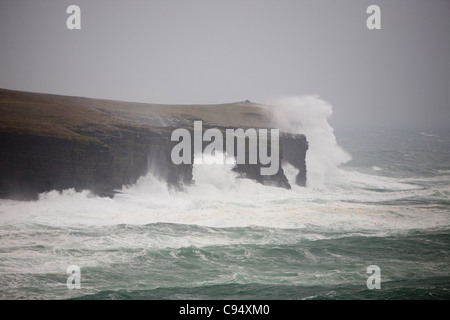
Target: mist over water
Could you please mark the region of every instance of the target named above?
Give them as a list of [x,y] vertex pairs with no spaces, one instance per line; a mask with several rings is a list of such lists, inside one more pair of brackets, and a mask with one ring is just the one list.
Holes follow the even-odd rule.
[[[332,112],[332,106],[316,96],[281,98],[274,104],[280,129],[306,134],[309,144],[307,155],[308,184],[306,188],[293,184],[297,169],[287,164],[283,168],[293,187],[291,190],[263,185],[251,180],[239,178],[230,165],[194,163],[193,176],[195,183],[176,191],[149,173],[132,185],[123,186],[113,198],[96,196],[87,191],[77,192],[73,189],[43,193],[37,201],[0,200],[0,298],[64,299],[77,298],[109,299],[113,298],[190,299],[233,298],[237,299],[386,298],[448,298],[450,285],[449,264],[450,232],[450,168],[447,160],[450,153],[450,136],[430,132],[399,134],[381,132],[351,135],[342,139],[353,153],[353,160],[338,144],[332,128],[327,121]],[[384,291],[372,292],[366,288],[366,267],[373,264],[380,265]],[[82,269],[81,290],[67,290],[65,269],[70,265],[78,265]]]

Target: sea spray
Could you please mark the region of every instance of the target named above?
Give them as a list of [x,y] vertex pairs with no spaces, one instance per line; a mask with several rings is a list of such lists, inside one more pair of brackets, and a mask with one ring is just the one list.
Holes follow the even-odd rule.
[[334,134],[334,130],[328,122],[328,118],[333,114],[333,106],[316,95],[305,95],[303,96],[293,96],[276,99],[270,102],[275,120],[280,129],[287,132],[304,134],[308,140],[309,148],[306,155],[307,177],[307,187],[323,187],[327,182],[332,181],[334,177],[338,174],[338,166],[351,160],[351,156],[338,145]]
[[[215,156],[209,155],[194,155],[193,176],[194,183],[198,186],[204,186],[207,188],[213,188],[219,190],[229,190],[235,186],[235,181],[239,174],[237,172],[231,171],[236,164],[235,158],[224,155],[217,151]],[[226,159],[224,164],[214,163],[215,158],[217,157]],[[203,163],[200,163],[199,158],[203,158]]]

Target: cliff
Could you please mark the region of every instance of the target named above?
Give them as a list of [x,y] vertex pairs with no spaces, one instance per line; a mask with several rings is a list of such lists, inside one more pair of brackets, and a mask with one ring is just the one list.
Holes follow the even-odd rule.
[[[33,199],[41,192],[71,188],[88,189],[98,194],[109,195],[125,184],[133,183],[150,169],[157,176],[174,186],[192,183],[192,164],[174,165],[169,154],[176,142],[170,140],[173,129],[182,128],[192,130],[193,120],[202,120],[206,127],[214,127],[223,130],[227,128],[275,128],[271,122],[270,110],[263,106],[248,102],[242,102],[218,105],[163,105],[135,103],[13,91],[0,89],[0,198]],[[282,132],[280,138],[280,151],[281,161],[287,161],[299,169],[297,184],[305,186],[306,178],[305,156],[307,148],[306,137]],[[244,177],[255,179],[262,183],[289,188],[289,184],[281,168],[274,176],[260,176],[259,165],[240,165],[235,168]]]

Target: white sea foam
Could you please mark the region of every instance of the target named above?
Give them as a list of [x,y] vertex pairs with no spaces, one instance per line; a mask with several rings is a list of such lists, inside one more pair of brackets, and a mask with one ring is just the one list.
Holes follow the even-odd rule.
[[[195,165],[194,172],[195,185],[187,187],[185,191],[170,191],[167,186],[150,175],[143,177],[133,186],[126,186],[113,198],[93,196],[88,191],[78,192],[70,189],[60,193],[55,191],[42,194],[39,200],[32,202],[0,201],[0,225],[17,224],[25,225],[36,224],[56,227],[77,228],[95,227],[124,224],[131,225],[143,225],[162,222],[217,227],[242,227],[257,226],[271,228],[301,229],[308,230],[312,228],[336,232],[358,232],[363,230],[382,233],[392,231],[441,226],[449,223],[447,216],[439,213],[433,217],[423,214],[418,210],[405,209],[397,206],[377,205],[378,201],[384,202],[425,192],[415,186],[392,179],[341,170],[339,173],[342,183],[326,189],[304,188],[295,186],[290,190],[262,185],[252,180],[237,178],[234,172],[222,166],[212,165]],[[295,168],[284,167],[288,174],[295,175]],[[384,189],[391,192],[377,192],[370,189]]]

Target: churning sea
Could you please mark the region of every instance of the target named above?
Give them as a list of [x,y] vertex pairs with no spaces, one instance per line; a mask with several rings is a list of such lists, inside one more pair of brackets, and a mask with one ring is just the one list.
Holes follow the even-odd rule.
[[[337,142],[353,159],[321,175],[321,184],[313,184],[314,172],[310,172],[307,188],[295,186],[290,190],[262,185],[250,180],[238,178],[227,165],[194,165],[194,184],[181,191],[173,191],[149,173],[133,185],[125,186],[112,198],[95,196],[86,191],[52,191],[41,195],[38,201],[0,200],[0,299],[288,299],[450,299],[450,133],[429,130],[391,131],[373,131],[345,132],[337,136]],[[66,268],[74,265],[80,268],[80,289],[68,289]],[[368,288],[368,266],[379,266],[379,288]],[[285,164],[284,169],[290,180],[296,175],[294,167]]]

